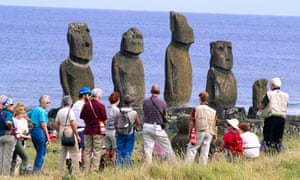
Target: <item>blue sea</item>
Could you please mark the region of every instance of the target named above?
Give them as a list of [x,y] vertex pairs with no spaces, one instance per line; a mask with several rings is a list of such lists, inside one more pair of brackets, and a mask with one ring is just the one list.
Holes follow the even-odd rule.
[[[69,55],[69,49],[66,38],[68,24],[72,22],[85,22],[89,26],[94,48],[93,58],[90,63],[95,79],[95,86],[104,89],[103,103],[108,104],[108,96],[113,90],[111,74],[111,65],[112,57],[119,51],[122,33],[126,32],[131,27],[137,27],[142,33],[144,37],[144,51],[140,56],[144,65],[146,90],[145,95],[149,96],[150,87],[154,84],[158,84],[164,89],[164,64],[165,50],[171,40],[171,34],[169,26],[169,12],[153,12],[77,9],[0,6],[0,75],[0,94],[5,94],[17,101],[22,101],[29,107],[38,105],[38,98],[43,94],[49,94],[52,100],[51,109],[60,106],[62,91],[59,79],[59,65]],[[209,68],[210,55],[209,46],[210,41],[222,40],[231,41],[233,45],[234,66],[232,70],[237,80],[238,90],[238,97],[236,106],[245,107],[247,112],[252,103],[252,86],[255,80],[262,78],[280,77],[283,83],[282,90],[288,92],[290,96],[288,114],[300,114],[300,80],[299,76],[300,62],[300,17],[261,16],[245,15],[203,14],[178,12],[185,15],[195,34],[195,42],[189,50],[193,68],[193,88],[189,106],[194,106],[198,104],[198,95],[200,91],[205,90],[207,72]]]

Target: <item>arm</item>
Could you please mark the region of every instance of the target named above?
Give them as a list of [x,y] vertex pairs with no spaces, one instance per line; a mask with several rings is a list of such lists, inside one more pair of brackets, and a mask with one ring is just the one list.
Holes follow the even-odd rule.
[[81,140],[77,130],[77,125],[75,120],[70,120],[70,124],[73,131],[79,143]]
[[268,96],[266,95],[265,95],[262,100],[259,104],[258,108],[259,106],[259,109],[265,109],[265,108],[269,102]]
[[54,126],[56,131],[59,132],[59,131],[60,127],[59,129],[60,125],[60,122],[59,121],[55,121],[55,122]]
[[191,113],[189,122],[188,133],[188,138],[190,138],[190,136],[192,129],[195,125],[195,109],[194,107]]
[[45,143],[49,144],[50,142],[50,138],[48,133],[47,124],[45,122],[41,122],[40,125],[44,132],[46,136],[47,140],[47,142]]
[[213,141],[214,143],[217,139],[218,129],[218,119],[216,114],[215,119],[215,134],[213,136]]

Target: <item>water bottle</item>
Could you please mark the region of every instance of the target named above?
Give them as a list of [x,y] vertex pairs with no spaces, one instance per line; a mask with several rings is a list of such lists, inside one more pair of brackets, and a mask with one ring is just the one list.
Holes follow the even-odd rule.
[[196,128],[192,128],[190,140],[192,145],[196,145],[197,141],[197,135]]

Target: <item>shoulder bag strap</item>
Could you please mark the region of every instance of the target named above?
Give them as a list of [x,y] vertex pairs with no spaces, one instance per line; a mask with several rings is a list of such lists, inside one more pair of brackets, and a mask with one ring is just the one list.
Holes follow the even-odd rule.
[[150,98],[152,103],[154,106],[163,117],[165,115],[162,113],[154,102],[152,98],[153,97]]
[[67,116],[65,122],[65,126],[66,126],[69,115],[71,108],[69,108]]
[[90,100],[89,102],[90,106],[93,113],[96,118],[97,120],[98,118],[95,112],[92,104]]

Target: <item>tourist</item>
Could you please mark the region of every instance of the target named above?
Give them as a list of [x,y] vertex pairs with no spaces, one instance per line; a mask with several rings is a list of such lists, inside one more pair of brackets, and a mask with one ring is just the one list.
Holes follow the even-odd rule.
[[193,145],[191,142],[188,144],[187,151],[186,162],[190,162],[194,161],[196,155],[199,148],[201,148],[200,154],[199,161],[201,164],[206,165],[207,164],[211,141],[217,139],[217,120],[216,111],[208,106],[208,102],[209,96],[207,92],[204,91],[199,94],[200,101],[200,105],[194,108],[191,114],[189,125],[189,135],[191,134],[192,128],[196,128],[197,134],[197,139],[196,144]]
[[145,157],[148,164],[152,164],[152,154],[155,141],[156,141],[160,144],[164,151],[167,155],[167,160],[172,161],[176,160],[175,159],[175,155],[171,146],[170,139],[169,141],[168,135],[164,129],[162,129],[161,125],[163,122],[162,112],[165,117],[167,117],[167,114],[166,103],[158,97],[160,93],[160,87],[157,85],[153,85],[151,89],[151,97],[145,99],[143,104],[144,118],[144,122],[143,129],[142,133],[144,141],[144,145]]
[[24,105],[24,103],[20,102],[16,105],[14,112],[14,116],[13,119],[16,130],[16,136],[17,140],[14,151],[11,166],[11,174],[14,175],[17,162],[17,157],[20,156],[22,160],[21,166],[20,169],[20,175],[24,175],[27,171],[28,165],[28,161],[29,159],[24,147],[25,143],[25,139],[26,140],[31,138],[29,134],[28,121],[26,118],[26,113]]
[[85,103],[82,109],[80,116],[80,118],[84,120],[85,124],[84,136],[85,146],[85,151],[86,163],[85,172],[88,173],[91,171],[98,172],[99,168],[100,159],[104,138],[104,134],[101,134],[100,127],[100,123],[102,123],[106,124],[107,120],[107,116],[105,107],[100,101],[102,97],[102,90],[98,88],[96,88],[91,91],[91,100]]
[[79,152],[78,143],[81,140],[77,130],[77,125],[75,119],[74,111],[71,109],[72,103],[72,99],[70,95],[67,95],[63,97],[62,102],[62,107],[57,113],[57,115],[55,119],[55,128],[59,133],[59,137],[62,137],[64,133],[69,135],[73,133],[76,138],[75,139],[75,145],[73,146],[67,146],[60,143],[60,154],[59,159],[58,168],[63,174],[64,170],[64,164],[67,153],[69,153],[69,155],[73,163],[72,168],[73,166],[74,172],[73,170],[74,174],[78,174],[80,172],[79,169],[79,155],[78,157]]
[[72,109],[74,111],[76,123],[77,125],[77,130],[81,140],[79,143],[79,151],[80,160],[79,158],[80,167],[83,168],[84,168],[85,160],[85,155],[84,151],[85,147],[84,138],[84,132],[85,124],[84,120],[80,118],[80,114],[83,106],[87,101],[88,103],[91,93],[90,88],[88,87],[82,87],[79,92],[79,100],[78,100],[73,104]]
[[105,157],[105,166],[109,166],[109,162],[111,162],[111,166],[113,167],[115,166],[116,156],[116,146],[117,148],[116,139],[115,121],[118,117],[120,112],[118,106],[120,102],[120,95],[118,92],[114,92],[110,95],[109,100],[110,104],[107,108],[107,116],[108,120],[106,126],[105,146],[106,150]]
[[33,126],[31,133],[32,142],[36,151],[36,154],[34,162],[33,170],[33,174],[40,174],[44,163],[45,157],[47,150],[47,146],[50,145],[50,138],[48,132],[47,126],[48,120],[48,115],[46,111],[46,110],[49,106],[51,102],[50,100],[50,96],[46,95],[42,95],[39,99],[39,105],[28,112],[28,116],[31,120],[31,122]]
[[238,127],[239,127],[240,135],[243,141],[243,155],[248,158],[254,158],[259,157],[259,151],[260,145],[259,140],[256,134],[255,134],[251,132],[250,133],[250,129],[248,123],[244,122],[240,123]]
[[281,81],[279,77],[271,79],[270,84],[270,89],[264,97],[259,105],[259,109],[265,109],[267,115],[264,121],[263,133],[263,137],[266,145],[265,150],[266,153],[270,153],[272,154],[281,152],[280,147],[282,141],[285,123],[285,120],[287,111],[288,99],[289,99],[288,94],[280,90],[281,85]]
[[240,156],[243,154],[243,150],[242,143],[243,142],[238,130],[239,130],[238,126],[239,122],[237,119],[227,119],[227,131],[224,135],[222,141],[221,148],[220,146],[220,151],[225,151],[225,153],[229,160],[234,160],[235,157]]
[[15,147],[15,143],[16,143],[13,131],[14,130],[13,117],[13,113],[14,107],[13,100],[5,96],[1,96],[0,99],[1,103],[0,104],[0,133],[0,176],[3,175],[1,176],[9,177],[10,175],[10,171],[13,152]]
[[[133,110],[132,105],[134,101],[129,95],[126,95],[123,101],[124,106],[120,110],[121,113],[126,113],[125,116],[128,116],[131,125],[131,129],[129,131],[128,129],[128,134],[123,134],[117,133],[117,153],[116,166],[121,166],[122,162],[123,162],[125,167],[130,167],[131,163],[131,158],[134,147],[135,139],[135,128],[133,127],[137,127],[140,126],[140,119],[138,115],[137,111]],[[122,116],[120,115],[118,119],[117,118],[115,124],[118,124],[118,122]]]

